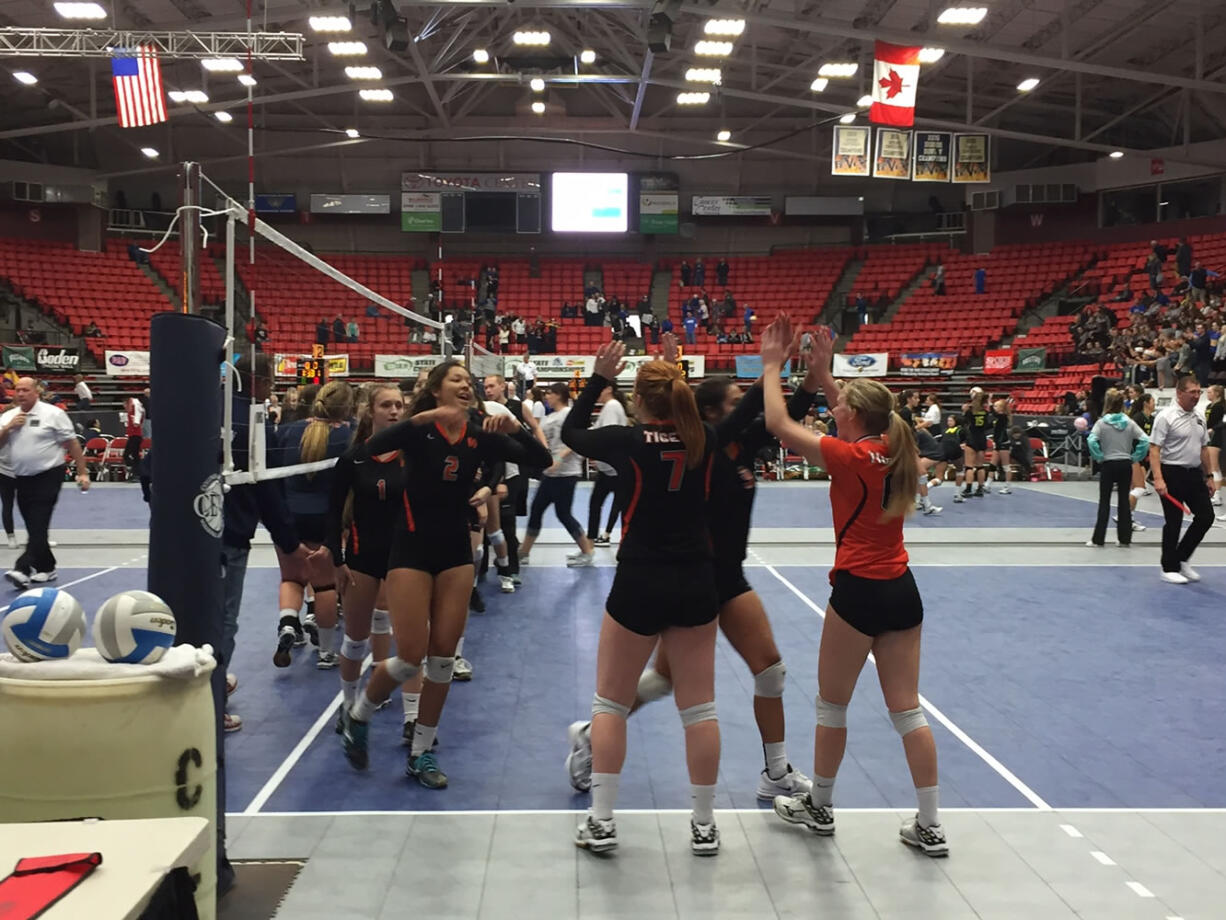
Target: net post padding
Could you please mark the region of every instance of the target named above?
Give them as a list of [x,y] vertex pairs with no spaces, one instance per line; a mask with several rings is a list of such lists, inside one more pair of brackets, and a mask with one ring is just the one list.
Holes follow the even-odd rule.
[[[223,487],[220,472],[222,410],[218,371],[224,356],[225,333],[217,323],[199,316],[165,311],[152,317],[150,336],[150,416],[158,448],[151,453],[152,477],[148,590],[162,598],[174,612],[177,624],[176,641],[200,647],[208,643],[219,656],[222,648],[224,594],[222,576]],[[224,849],[225,777],[222,721],[225,696],[225,661],[211,672],[217,739],[217,849],[219,880],[230,872]]]

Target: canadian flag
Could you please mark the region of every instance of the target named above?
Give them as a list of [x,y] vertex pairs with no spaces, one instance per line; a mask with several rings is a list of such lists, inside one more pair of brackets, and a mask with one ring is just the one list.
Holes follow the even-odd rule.
[[875,45],[875,52],[870,119],[871,123],[906,127],[913,126],[916,95],[920,69],[919,60],[920,47],[903,46],[877,41]]

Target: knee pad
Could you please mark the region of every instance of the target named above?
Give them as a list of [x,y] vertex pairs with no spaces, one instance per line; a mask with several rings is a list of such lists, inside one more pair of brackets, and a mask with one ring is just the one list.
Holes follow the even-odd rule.
[[1145,495],[1145,489],[1141,487],[1130,489],[1129,495],[1134,498],[1139,499]]
[[628,718],[630,710],[628,707],[602,697],[597,693],[593,698],[592,710],[593,716],[601,713],[614,715],[624,719]]
[[717,721],[716,705],[714,701],[704,702],[678,711],[680,716],[683,727],[687,728],[705,721]]
[[641,702],[646,703],[658,700],[671,693],[672,685],[670,681],[652,668],[647,668],[640,677],[636,695]]
[[778,698],[782,697],[785,685],[786,667],[781,660],[776,662],[754,676],[754,695],[766,698]]
[[343,640],[340,652],[341,656],[350,660],[357,661],[363,661],[368,653],[369,645],[369,639],[358,640],[353,639],[346,635]]
[[376,609],[372,612],[370,635],[389,635],[391,631],[390,617],[388,611]]
[[426,679],[433,683],[440,684],[449,684],[452,680],[455,658],[440,656],[428,656],[425,665],[425,673]]
[[913,709],[899,712],[890,712],[890,717],[895,729],[900,736],[905,736],[911,732],[928,725],[926,718],[921,708],[917,707]]
[[846,721],[847,705],[828,702],[819,695],[816,701],[817,725],[832,728],[846,728]]
[[398,685],[414,678],[421,670],[419,666],[413,663],[405,661],[397,656],[386,660],[385,665],[388,673]]
[[495,549],[497,555],[499,550],[505,548],[506,544],[506,539],[503,531],[500,529],[492,532],[487,535],[491,546]]

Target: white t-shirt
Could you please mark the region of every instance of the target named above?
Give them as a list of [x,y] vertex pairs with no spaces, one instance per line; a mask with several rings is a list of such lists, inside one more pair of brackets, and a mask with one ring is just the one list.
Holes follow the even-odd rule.
[[[501,403],[487,399],[483,404],[485,412],[491,416],[507,416],[514,417],[510,409]],[[507,462],[505,464],[504,480],[508,480],[518,475],[519,471],[518,467],[515,463]]]
[[84,380],[76,384],[74,388],[74,393],[79,400],[92,400],[92,392]]
[[930,406],[925,410],[924,415],[925,420],[932,426],[937,426],[941,424],[942,418],[942,410],[939,405],[935,404]]
[[[626,413],[620,402],[615,399],[609,399],[601,408],[593,427],[600,428],[613,425],[624,426],[628,424]],[[611,476],[617,476],[616,470],[607,463],[596,461],[596,467],[603,474]]]
[[530,361],[523,361],[518,366],[518,370],[521,377],[528,385],[535,381],[537,373],[537,369],[534,363]]
[[[553,469],[545,471],[543,475],[551,477],[577,477],[581,475],[583,458],[567,447],[561,440],[561,430],[571,408],[567,406],[548,415],[540,424],[555,465]],[[566,457],[562,457],[563,451],[567,451]]]
[[[13,476],[31,476],[46,472],[64,463],[65,445],[69,440],[75,440],[75,430],[69,416],[63,410],[39,400],[29,411],[24,425],[9,432],[4,449]],[[0,429],[8,424],[21,410],[15,406],[0,415]]]

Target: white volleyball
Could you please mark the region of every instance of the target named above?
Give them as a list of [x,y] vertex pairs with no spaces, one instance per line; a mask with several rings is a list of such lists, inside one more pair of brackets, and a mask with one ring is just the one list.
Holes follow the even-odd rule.
[[93,625],[94,643],[102,657],[112,662],[144,664],[151,664],[159,660],[174,641],[176,633],[176,623],[173,613],[161,598],[147,591],[131,590],[114,595],[103,603],[96,613]]
[[79,648],[85,633],[85,615],[80,603],[65,591],[52,587],[42,587],[24,592],[13,601],[4,618],[2,630],[4,644],[15,657],[26,662],[65,658],[69,657]]

